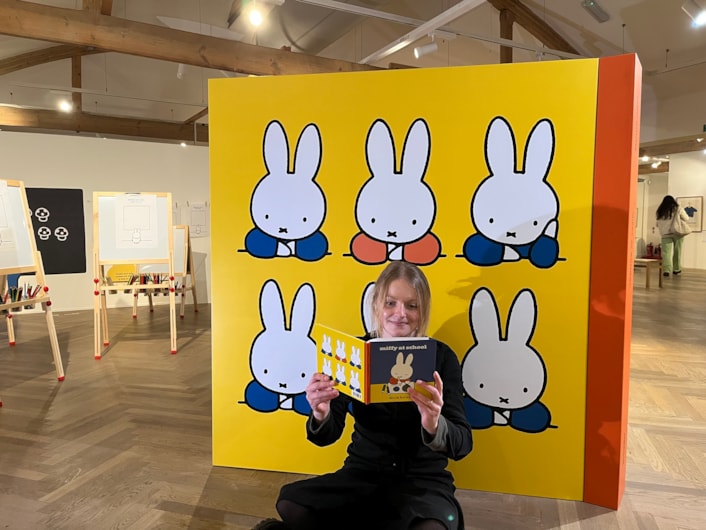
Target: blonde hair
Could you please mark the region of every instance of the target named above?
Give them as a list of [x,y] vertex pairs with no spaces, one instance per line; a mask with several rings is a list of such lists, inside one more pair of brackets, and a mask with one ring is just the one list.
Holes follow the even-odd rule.
[[392,282],[399,279],[407,281],[416,291],[419,310],[419,326],[413,335],[418,336],[426,336],[430,318],[431,300],[431,292],[427,278],[420,268],[410,263],[402,261],[395,261],[388,264],[376,280],[371,298],[372,332],[373,336],[382,337],[383,324],[380,318],[387,293]]

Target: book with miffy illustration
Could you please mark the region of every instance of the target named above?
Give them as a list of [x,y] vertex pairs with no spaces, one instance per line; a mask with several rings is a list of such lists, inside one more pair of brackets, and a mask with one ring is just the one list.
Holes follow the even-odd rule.
[[406,402],[412,401],[407,390],[414,387],[416,381],[420,380],[433,384],[434,380],[433,375],[436,364],[436,342],[428,337],[402,337],[385,339],[377,338],[366,340],[320,324],[315,324],[312,335],[317,344],[317,370],[336,380],[336,387],[340,392],[366,404],[375,403]]

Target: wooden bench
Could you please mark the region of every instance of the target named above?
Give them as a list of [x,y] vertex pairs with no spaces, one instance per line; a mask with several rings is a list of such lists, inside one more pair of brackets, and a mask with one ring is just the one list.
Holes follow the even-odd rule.
[[634,267],[644,267],[646,270],[646,282],[645,284],[646,288],[650,288],[650,272],[652,269],[656,269],[658,273],[658,284],[661,289],[662,285],[662,276],[663,278],[662,260],[658,258],[635,258],[634,263]]

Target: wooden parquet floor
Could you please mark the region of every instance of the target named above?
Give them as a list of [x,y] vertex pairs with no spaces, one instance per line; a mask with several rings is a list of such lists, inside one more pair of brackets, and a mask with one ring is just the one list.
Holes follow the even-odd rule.
[[[142,307],[137,320],[132,320],[129,309],[114,309],[108,312],[113,344],[100,361],[93,360],[93,311],[54,314],[67,380],[56,382],[45,324],[42,314],[22,315],[15,319],[17,346],[8,348],[6,333],[0,332],[0,514],[0,529],[249,529],[261,518],[275,515],[274,500],[281,485],[299,476],[281,473],[213,467],[211,461],[210,307],[202,304],[200,313],[188,312],[178,323],[178,355],[169,355],[168,316],[164,305],[151,313]],[[469,529],[706,529],[706,271],[685,271],[681,277],[665,279],[664,288],[644,288],[644,270],[637,269],[635,279],[628,450],[627,487],[620,510],[614,511],[583,503],[469,491],[458,491]]]

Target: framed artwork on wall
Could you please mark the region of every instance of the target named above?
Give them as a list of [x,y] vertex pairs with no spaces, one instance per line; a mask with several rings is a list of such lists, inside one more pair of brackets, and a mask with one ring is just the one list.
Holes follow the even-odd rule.
[[688,223],[692,230],[692,232],[701,232],[703,228],[702,224],[703,196],[692,196],[690,197],[676,197],[677,201],[687,214],[689,218]]

